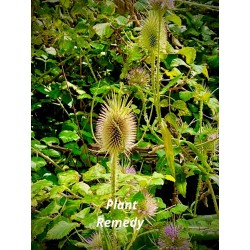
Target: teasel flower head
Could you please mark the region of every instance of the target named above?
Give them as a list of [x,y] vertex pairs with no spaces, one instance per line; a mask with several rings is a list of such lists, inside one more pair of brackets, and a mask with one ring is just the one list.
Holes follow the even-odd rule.
[[165,50],[166,48],[167,35],[165,26],[164,21],[162,17],[162,15],[155,11],[151,10],[150,12],[149,10],[148,16],[144,21],[143,25],[142,26],[140,37],[140,43],[143,48],[150,51],[151,52],[156,54],[158,50],[158,43],[160,47],[160,50]]
[[149,3],[150,3],[150,7],[155,10],[157,10],[168,9],[166,8],[170,9],[174,8],[174,0],[150,0]]
[[101,151],[103,151],[111,155],[122,153],[129,153],[135,141],[136,135],[136,123],[135,118],[132,112],[131,105],[131,101],[128,102],[128,97],[123,98],[113,93],[104,103],[97,122],[96,131],[96,136],[97,140],[101,147]]
[[159,249],[166,250],[164,249],[173,250],[186,250],[190,249],[190,244],[189,240],[180,236],[180,232],[181,228],[172,224],[170,224],[166,226],[161,233],[158,242]]
[[155,215],[158,208],[156,201],[157,200],[153,197],[154,196],[150,194],[145,190],[142,191],[142,192],[145,198],[143,201],[138,203],[137,208],[137,213],[138,213],[143,217],[146,219],[149,218],[153,217]]
[[144,69],[140,67],[138,67],[129,71],[127,78],[129,86],[130,85],[139,85],[143,87],[147,86],[149,84],[150,80],[150,76],[148,72]]
[[86,247],[87,249],[96,250],[103,250],[102,241],[102,239],[100,233],[94,233],[94,234],[89,237],[89,238],[83,240],[85,241],[87,245]]

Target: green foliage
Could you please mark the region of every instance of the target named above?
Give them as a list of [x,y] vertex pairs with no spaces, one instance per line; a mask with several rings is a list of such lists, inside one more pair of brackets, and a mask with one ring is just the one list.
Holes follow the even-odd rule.
[[[170,222],[182,226],[183,233],[199,246],[204,246],[209,241],[218,240],[218,218],[214,214],[217,210],[219,177],[218,170],[218,116],[219,112],[218,89],[218,14],[216,8],[218,1],[197,0],[201,5],[176,1],[174,9],[162,10],[156,15],[151,15],[148,19],[149,1],[103,1],[86,0],[82,1],[58,0],[41,1],[36,0],[32,2],[31,73],[31,96],[32,124],[31,159],[32,249],[58,248],[62,249],[91,248],[85,241],[92,237],[96,232],[100,233],[104,249],[115,249],[112,229],[97,227],[98,218],[128,220],[144,218],[143,226],[138,232],[129,227],[120,227],[115,231],[119,249],[158,249],[157,245],[160,229]],[[129,211],[106,209],[107,202],[111,197],[111,162],[109,156],[100,151],[100,146],[94,136],[96,122],[99,116],[101,106],[112,91],[122,96],[127,95],[133,102],[132,107],[137,124],[137,135],[136,144],[127,155],[120,155],[117,164],[117,184],[115,196],[121,201],[137,202],[140,209]],[[151,215],[145,218],[147,211],[144,206],[148,198],[158,209]],[[156,37],[149,36],[145,46],[140,36],[147,36],[152,30]],[[133,76],[133,72],[146,71],[151,77],[145,78],[138,74]],[[144,18],[150,30],[143,29]],[[165,31],[158,34],[157,27],[162,27]],[[200,175],[201,185],[196,186]],[[155,48],[147,50],[149,45]]]

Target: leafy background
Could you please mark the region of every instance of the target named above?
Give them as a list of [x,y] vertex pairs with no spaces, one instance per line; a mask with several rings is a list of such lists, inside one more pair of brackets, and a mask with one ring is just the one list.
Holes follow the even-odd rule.
[[[84,1],[56,0],[42,1],[34,0],[32,4],[32,35],[31,39],[32,73],[32,139],[31,143],[32,149],[32,185],[31,189],[32,207],[32,249],[73,249],[86,246],[79,236],[88,237],[96,228],[96,220],[99,214],[109,214],[102,210],[110,192],[109,185],[109,160],[93,152],[97,149],[91,131],[90,121],[92,116],[95,125],[102,102],[111,91],[127,93],[133,98],[133,109],[138,121],[138,140],[141,136],[146,126],[141,110],[145,109],[149,111],[152,104],[148,89],[138,85],[128,85],[128,76],[131,68],[148,65],[148,56],[138,43],[138,39],[141,21],[146,15],[147,1],[130,1],[123,5],[121,1]],[[199,5],[192,5],[176,2],[175,10],[166,12],[165,19],[169,29],[167,52],[162,58],[161,65],[163,78],[161,92],[162,96],[161,103],[162,113],[169,126],[173,138],[185,140],[190,144],[184,145],[173,144],[175,158],[176,180],[179,203],[168,211],[164,209],[172,205],[173,182],[165,177],[171,173],[164,149],[157,149],[154,154],[147,154],[153,147],[161,144],[158,139],[159,131],[148,131],[136,150],[131,155],[133,165],[138,173],[132,178],[129,174],[120,180],[119,196],[124,198],[127,193],[131,193],[131,199],[140,199],[140,190],[147,187],[156,198],[159,210],[155,219],[154,228],[159,228],[167,221],[176,221],[185,228],[200,249],[216,249],[218,237],[218,221],[215,215],[212,198],[207,192],[206,179],[211,179],[218,202],[218,151],[216,138],[218,134],[218,67],[219,63],[218,44],[218,12],[216,8],[218,1],[202,1],[194,1]],[[197,213],[199,217],[193,218],[198,179],[202,176]],[[211,166],[215,171],[208,176],[202,175],[196,164]],[[148,237],[144,236],[136,241],[132,249],[137,249],[145,242],[154,248]],[[202,128],[199,122],[201,100],[204,100]],[[128,236],[120,241],[126,245],[129,240]],[[202,226],[206,229],[202,231],[196,229]],[[96,97],[92,111],[92,99]],[[135,178],[138,185],[131,184]],[[125,218],[121,212],[117,217]],[[145,226],[144,231],[150,230]],[[167,101],[171,95],[171,102]],[[205,143],[202,147],[196,146]]]

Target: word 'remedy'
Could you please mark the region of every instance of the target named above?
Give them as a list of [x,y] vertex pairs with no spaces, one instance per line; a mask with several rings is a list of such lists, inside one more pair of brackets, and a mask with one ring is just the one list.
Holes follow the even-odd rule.
[[[137,218],[131,219],[133,220],[128,219],[122,220],[106,220],[102,217],[100,216],[99,218],[98,216],[97,227],[127,227],[129,226],[137,230],[139,230],[141,227],[144,221],[145,220],[140,220]],[[112,199],[109,199],[106,206],[106,209],[112,208],[112,209],[131,210],[136,210],[137,201],[131,202],[124,202],[118,201],[116,198],[114,202]]]

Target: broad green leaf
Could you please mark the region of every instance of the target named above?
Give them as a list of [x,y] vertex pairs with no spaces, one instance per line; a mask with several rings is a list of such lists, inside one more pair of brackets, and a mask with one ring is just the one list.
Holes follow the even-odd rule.
[[72,190],[74,193],[78,193],[83,196],[87,195],[88,194],[92,194],[91,189],[90,191],[90,186],[87,184],[83,182],[78,182],[80,183],[77,183],[72,186]]
[[166,124],[163,119],[161,123],[161,131],[163,139],[164,145],[164,147],[168,164],[168,165],[170,169],[171,174],[175,179],[175,168],[174,157],[174,153],[171,138],[172,138],[171,134],[168,129]]
[[65,130],[61,132],[60,131],[59,138],[65,143],[73,141],[77,141],[80,138],[76,132],[75,131],[71,131]]
[[97,34],[101,37],[104,37],[109,38],[112,34],[115,31],[110,27],[110,23],[100,23],[95,25],[94,24],[93,28]]
[[175,182],[175,178],[174,177],[170,175],[166,175],[165,178],[170,181]]
[[30,159],[32,159],[32,169],[35,169],[33,170],[38,171],[39,169],[47,164],[45,160],[42,158],[38,156],[34,156]]
[[99,195],[103,195],[110,194],[111,192],[111,184],[107,183],[102,183],[91,187],[92,192],[93,191],[96,190],[96,194]]
[[185,56],[186,58],[187,65],[188,63],[189,65],[193,63],[194,63],[195,57],[196,59],[196,50],[192,47],[185,47],[181,49],[180,49],[178,53]]
[[47,239],[52,240],[61,239],[68,234],[75,228],[79,226],[79,224],[77,223],[71,223],[64,221],[60,221],[49,230],[47,234]]
[[55,48],[51,47],[47,48],[45,48],[45,50],[48,54],[55,55],[56,55],[56,51]]
[[182,177],[180,181],[180,178],[175,178],[177,179],[176,182],[176,187],[179,193],[185,198],[186,198],[186,192],[187,184],[185,176],[184,177],[183,179]]
[[126,25],[128,23],[128,19],[126,17],[122,16],[117,16],[119,17],[115,18],[116,22],[120,25]]
[[188,67],[188,66],[182,59],[178,58],[174,59],[173,59],[170,66],[172,67],[176,67],[182,65]]
[[79,181],[80,176],[77,171],[73,170],[69,170],[67,171],[58,173],[58,182],[61,186],[62,185],[68,186],[75,183]]
[[73,215],[78,209],[79,211],[80,206],[82,203],[82,201],[80,200],[68,200],[65,205],[63,209],[63,215],[68,217],[69,216]]
[[40,140],[44,142],[48,145],[59,144],[59,139],[55,137],[45,137]]
[[171,212],[175,214],[181,214],[187,210],[188,206],[186,206],[182,204],[177,204],[176,206],[170,209],[170,213]]
[[56,157],[57,158],[61,156],[60,152],[57,151],[53,149],[45,149],[41,151],[44,153],[44,154],[49,156],[50,157]]
[[98,218],[97,212],[94,212],[90,214],[89,215],[82,219],[81,223],[87,228],[92,229],[96,229],[97,222]]
[[40,180],[33,184],[32,185],[31,189],[32,193],[37,193],[44,188],[47,188],[53,185],[53,183],[52,182],[45,179],[41,180]]
[[179,75],[175,76],[167,85],[163,87],[160,93],[161,95],[166,94],[164,93],[170,89],[170,87],[171,87],[175,85],[182,76],[180,73]]
[[83,220],[87,215],[88,217],[88,215],[90,211],[90,207],[88,207],[75,214],[70,217],[71,220],[75,220],[81,222],[81,220]]
[[175,14],[174,14],[170,13],[172,14],[166,16],[166,20],[171,21],[179,26],[183,25],[182,24],[181,18]]
[[172,213],[169,211],[159,211],[161,212],[157,213],[156,217],[156,221],[164,220],[168,219],[172,217]]
[[95,165],[88,170],[87,172],[83,173],[83,180],[86,181],[90,181],[105,177],[106,176],[105,173],[106,175],[106,170],[102,165],[98,164]]
[[61,193],[65,191],[66,187],[64,186],[53,186],[50,191],[50,198],[53,199],[57,197],[62,197],[62,194]]
[[32,220],[31,227],[32,238],[33,238],[42,233],[43,233],[46,227],[49,223],[51,220],[52,222],[52,218],[48,217],[43,217],[39,218]]
[[165,70],[166,75],[170,77],[171,80],[177,76],[178,76],[182,75],[181,71],[175,67],[170,71],[169,70]]
[[69,0],[60,0],[61,5],[65,8],[68,9],[70,7],[71,3],[71,1]]
[[62,206],[57,203],[56,200],[54,200],[47,206],[45,207],[47,208],[42,209],[39,215],[40,216],[44,216],[51,215],[57,213],[58,213],[59,210]]
[[189,100],[193,97],[194,93],[190,91],[182,91],[178,93],[180,94],[179,95],[181,99],[185,102]]
[[179,110],[178,115],[181,116],[190,116],[191,114],[187,107],[186,103],[185,102],[181,100],[179,100],[175,101],[172,105],[173,110],[174,109],[178,109]]
[[165,117],[164,119],[169,123],[177,130],[178,128],[177,122],[177,118],[175,114],[173,113],[168,113]]

